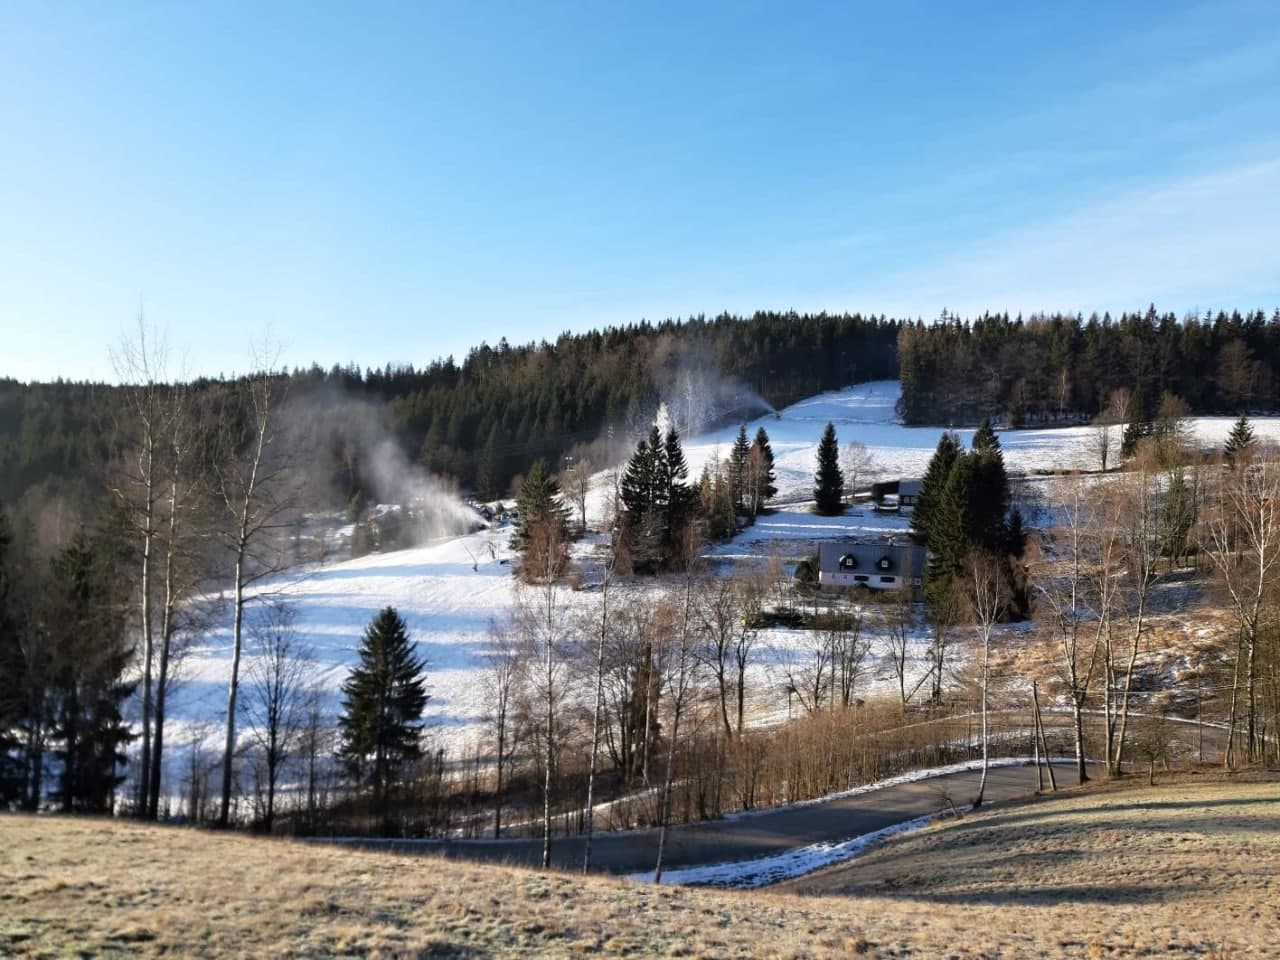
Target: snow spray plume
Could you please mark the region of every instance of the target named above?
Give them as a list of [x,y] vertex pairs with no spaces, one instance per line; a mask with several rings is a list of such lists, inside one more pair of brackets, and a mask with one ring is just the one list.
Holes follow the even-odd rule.
[[291,427],[309,438],[313,462],[309,471],[314,487],[312,501],[325,500],[331,504],[344,504],[352,489],[358,490],[366,501],[398,506],[412,522],[413,541],[418,542],[469,532],[477,527],[477,514],[462,503],[454,482],[434,475],[410,461],[392,433],[384,426],[383,411],[375,404],[326,385],[296,392],[290,398],[289,420]]
[[696,353],[686,353],[679,361],[663,390],[663,397],[675,428],[686,437],[733,420],[749,419],[760,414],[777,412],[770,403],[736,377],[717,373],[710,359]]

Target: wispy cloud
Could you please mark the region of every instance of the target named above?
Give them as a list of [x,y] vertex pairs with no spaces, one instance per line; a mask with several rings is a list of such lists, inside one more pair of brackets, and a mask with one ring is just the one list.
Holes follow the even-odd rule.
[[1129,191],[1074,213],[978,239],[969,248],[894,275],[874,287],[838,298],[851,306],[934,317],[943,307],[964,313],[1006,309],[1012,311],[1114,309],[1155,303],[1177,310],[1219,306],[1273,305],[1264,298],[1280,298],[1280,250],[1275,231],[1280,218],[1280,150],[1271,150],[1272,158]]

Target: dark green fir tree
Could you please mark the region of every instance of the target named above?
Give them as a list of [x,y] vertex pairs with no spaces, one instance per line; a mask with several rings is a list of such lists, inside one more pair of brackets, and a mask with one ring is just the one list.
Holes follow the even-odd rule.
[[1224,456],[1226,461],[1230,466],[1234,467],[1238,459],[1247,453],[1256,440],[1251,423],[1243,413],[1234,424],[1227,439],[1224,450]]
[[417,655],[403,619],[390,605],[379,612],[365,629],[358,654],[359,660],[343,685],[343,710],[338,722],[341,735],[340,754],[354,782],[371,789],[376,807],[385,818],[390,788],[405,765],[421,756],[422,715],[428,700],[425,685],[425,662]]
[[818,445],[814,492],[815,512],[824,515],[839,515],[843,510],[843,475],[839,462],[839,447],[836,433],[833,423],[828,422]]

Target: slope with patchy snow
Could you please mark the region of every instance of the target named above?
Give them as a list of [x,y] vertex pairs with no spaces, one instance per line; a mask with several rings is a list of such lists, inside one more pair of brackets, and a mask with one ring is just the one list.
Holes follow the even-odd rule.
[[[382,606],[399,609],[428,664],[431,699],[428,712],[444,744],[455,749],[475,735],[484,711],[483,657],[490,622],[507,614],[515,597],[507,530],[491,530],[411,549],[296,572],[260,588],[293,601],[300,633],[315,650],[324,682],[335,707],[341,683],[353,661],[363,628]],[[883,477],[919,476],[939,438],[939,428],[905,428],[896,422],[897,382],[877,382],[817,396],[747,424],[751,436],[759,425],[768,429],[775,453],[780,502],[794,504],[763,518],[732,541],[708,551],[722,564],[758,559],[777,551],[785,560],[801,554],[821,539],[906,533],[903,519],[856,509],[841,517],[823,518],[808,513],[801,502],[810,495],[817,440],[828,420],[834,423],[841,441],[860,440],[878,461]],[[171,702],[171,715],[180,728],[222,723],[230,661],[230,632],[225,626],[210,633],[182,666],[182,684]],[[1001,441],[1011,470],[1093,466],[1088,427],[1002,432]],[[810,639],[801,631],[764,631],[760,662],[750,676],[758,718],[786,716],[784,671],[787,661],[802,654]],[[730,427],[688,440],[685,450],[695,479],[708,457],[728,454],[738,428]],[[1199,418],[1192,426],[1203,445],[1220,444],[1231,426],[1227,418]],[[596,476],[588,513],[597,520],[603,515],[605,475]],[[1259,437],[1280,438],[1280,419],[1255,422]],[[876,664],[870,682],[888,692],[893,687],[886,668]],[[652,581],[637,581],[628,587],[639,597],[656,588]],[[577,605],[593,603],[594,594],[586,591],[569,597]],[[925,669],[921,655],[912,666],[917,675]],[[958,431],[967,443],[973,431]]]

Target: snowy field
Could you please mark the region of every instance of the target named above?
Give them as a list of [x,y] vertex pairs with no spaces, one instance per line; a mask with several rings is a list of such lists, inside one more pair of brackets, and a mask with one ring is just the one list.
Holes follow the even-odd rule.
[[[391,604],[402,613],[427,665],[430,700],[427,713],[440,744],[455,753],[476,740],[484,712],[483,657],[491,621],[503,619],[513,604],[514,592],[508,529],[498,529],[405,550],[296,571],[260,589],[292,601],[299,633],[315,651],[321,680],[336,710],[340,686],[354,659],[363,628],[381,608]],[[718,567],[765,561],[774,553],[785,563],[812,552],[817,541],[834,538],[906,535],[905,520],[855,507],[840,518],[819,518],[807,511],[818,437],[829,420],[835,424],[841,443],[859,439],[879,464],[881,478],[919,477],[941,433],[939,428],[905,428],[896,422],[897,382],[878,382],[813,397],[747,425],[751,437],[759,425],[768,430],[775,453],[781,508],[730,542],[707,551]],[[223,721],[230,656],[230,631],[225,627],[211,633],[186,658],[169,713],[176,727],[169,741],[179,746],[203,732],[211,741]],[[1088,427],[1001,432],[1000,437],[1010,471],[1094,466]],[[752,706],[758,723],[786,717],[784,672],[788,662],[802,657],[813,636],[798,630],[762,630],[759,661],[750,677]],[[693,479],[711,455],[727,456],[738,428],[731,427],[689,440],[685,447]],[[883,644],[872,630],[872,660],[866,688],[857,691],[860,696],[897,689],[883,656]],[[1231,425],[1228,418],[1195,419],[1193,428],[1203,446],[1220,445]],[[606,481],[603,473],[596,478],[588,515],[594,520],[602,516]],[[1280,419],[1255,422],[1258,436],[1280,440]],[[597,592],[566,593],[571,606],[598,604]],[[650,579],[619,586],[639,594],[656,588]],[[575,549],[590,581],[590,543]],[[925,668],[920,642],[910,668],[917,678]],[[958,431],[967,444],[974,431]]]

